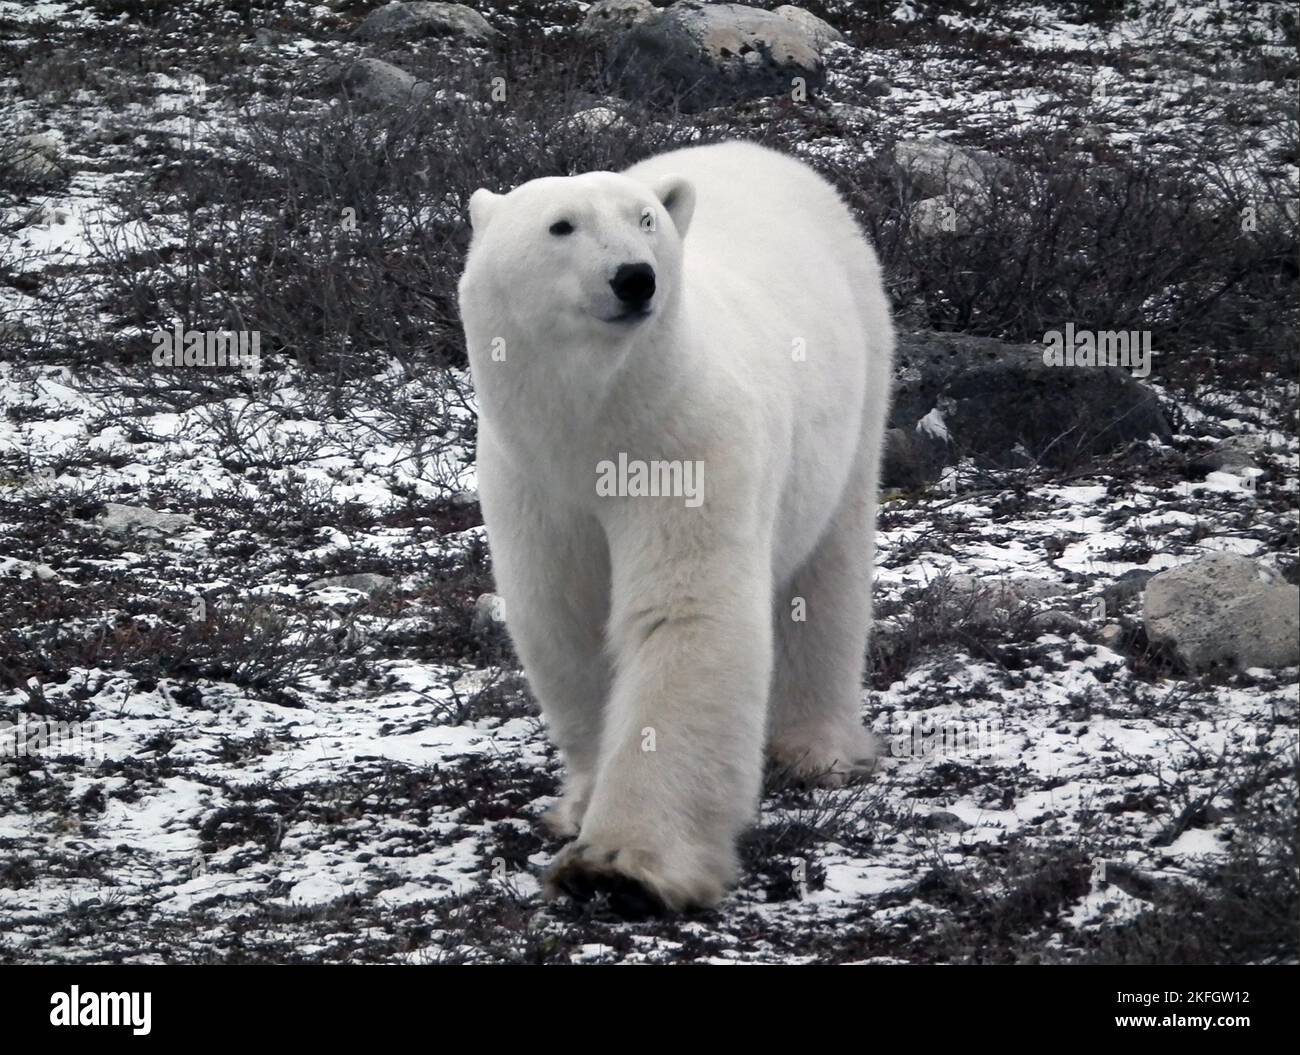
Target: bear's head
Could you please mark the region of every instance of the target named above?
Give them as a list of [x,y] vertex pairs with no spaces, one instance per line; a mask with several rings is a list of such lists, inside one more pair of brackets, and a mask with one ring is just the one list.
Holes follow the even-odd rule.
[[462,314],[468,330],[494,334],[507,327],[514,332],[551,340],[623,341],[673,306],[680,283],[683,242],[694,207],[694,192],[688,180],[668,175],[649,185],[620,174],[600,172],[532,180],[503,195],[479,188],[469,202],[473,238],[460,288]]

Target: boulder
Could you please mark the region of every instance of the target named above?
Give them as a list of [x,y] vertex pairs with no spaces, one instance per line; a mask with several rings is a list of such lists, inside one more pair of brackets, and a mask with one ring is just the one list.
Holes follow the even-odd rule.
[[889,426],[914,433],[923,419],[942,421],[947,444],[923,448],[919,454],[894,433],[887,447],[881,483],[886,487],[915,487],[917,473],[935,480],[943,465],[968,456],[986,468],[1011,468],[1037,462],[1055,468],[1067,468],[1132,440],[1170,439],[1171,433],[1156,394],[1120,367],[1064,367],[1045,364],[1042,346],[1012,344],[994,339],[936,332],[899,333],[895,368],[896,386]]
[[671,7],[634,22],[627,31],[617,36],[611,55],[608,73],[612,86],[628,97],[650,97],[674,103],[686,112],[776,95],[790,95],[798,80],[810,91],[821,86],[825,76],[820,52],[836,31],[804,11],[801,16],[771,12],[732,3],[703,4],[690,0],[682,0]]
[[628,122],[615,110],[607,106],[595,106],[575,112],[557,124],[555,129],[564,129],[589,134],[598,133],[612,129],[629,128]]
[[996,184],[1010,182],[1016,171],[1014,165],[986,151],[955,145],[939,138],[899,141],[891,149],[890,158],[922,196],[928,198],[949,195],[983,198]]
[[793,23],[810,39],[819,51],[832,44],[846,44],[846,39],[840,31],[819,17],[802,8],[789,4],[776,7],[773,12]]
[[400,105],[422,96],[432,88],[429,84],[420,81],[411,74],[390,63],[375,58],[364,58],[355,62],[341,74],[342,87],[351,98],[370,106],[381,107]]
[[886,431],[882,459],[881,480],[882,486],[911,491],[920,490],[940,477],[943,468],[953,460],[950,450],[950,437],[941,415],[936,408],[909,427],[892,427]]
[[1101,601],[1103,606],[1098,613],[1098,618],[1108,618],[1122,610],[1134,599],[1142,595],[1149,581],[1155,573],[1145,569],[1136,568],[1125,572],[1103,590]]
[[1087,624],[1072,613],[1063,609],[1050,609],[1035,614],[1028,619],[1028,627],[1038,634],[1054,634],[1067,637],[1072,634],[1086,632]]
[[1192,469],[1204,474],[1216,471],[1235,472],[1258,468],[1254,455],[1267,447],[1263,437],[1251,435],[1229,437],[1219,441],[1208,451],[1194,458],[1191,463]]
[[37,133],[18,137],[0,148],[0,172],[7,171],[10,177],[19,182],[45,186],[59,182],[66,174],[68,166],[57,138],[49,134]]
[[1216,553],[1152,576],[1143,595],[1144,622],[1149,641],[1169,646],[1191,671],[1217,667],[1246,668],[1253,667],[1276,668],[1300,665],[1300,588],[1294,585],[1266,583],[1255,560],[1229,553]]
[[923,199],[912,205],[909,221],[911,232],[921,238],[930,238],[950,234],[967,234],[971,227],[971,210],[946,195]]
[[106,503],[105,510],[95,521],[96,526],[108,533],[121,536],[137,535],[148,538],[159,538],[176,534],[194,523],[194,518],[191,514],[163,513],[148,508],[115,503]]
[[993,576],[982,578],[964,574],[958,574],[947,577],[944,599],[956,615],[973,623],[990,624],[1005,620],[1008,615],[1026,606],[1034,607],[1045,602],[1059,600],[1068,594],[1067,587],[1048,579],[1031,575]]
[[923,829],[954,833],[967,830],[972,826],[950,811],[934,811],[921,819],[920,825]]
[[585,34],[596,36],[622,33],[633,26],[649,20],[657,15],[658,9],[648,0],[596,0],[587,10],[579,31]]
[[308,584],[308,590],[320,590],[334,588],[353,590],[370,594],[392,591],[396,583],[391,577],[376,573],[355,573],[322,578]]
[[498,595],[494,593],[483,593],[476,599],[471,624],[474,630],[481,633],[505,628],[505,607],[504,600]]
[[456,3],[428,2],[424,0],[394,1],[372,12],[354,31],[354,36],[364,41],[381,41],[387,43],[418,40],[433,36],[456,37],[476,44],[489,45],[499,43],[504,35],[489,24],[484,17],[472,8]]

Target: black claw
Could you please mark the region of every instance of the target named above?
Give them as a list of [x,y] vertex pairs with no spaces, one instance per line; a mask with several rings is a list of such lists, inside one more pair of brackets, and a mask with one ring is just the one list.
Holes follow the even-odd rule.
[[567,868],[554,877],[555,884],[562,892],[576,902],[585,903],[591,900],[597,891],[591,873],[575,868]]
[[657,894],[640,882],[630,877],[616,874],[598,877],[597,888],[604,892],[612,910],[622,917],[632,919],[658,918],[667,914],[667,907]]
[[618,873],[593,871],[571,866],[555,877],[555,882],[561,891],[576,902],[587,903],[602,895],[612,911],[621,917],[631,920],[662,917],[668,914],[668,907],[659,896],[638,880]]

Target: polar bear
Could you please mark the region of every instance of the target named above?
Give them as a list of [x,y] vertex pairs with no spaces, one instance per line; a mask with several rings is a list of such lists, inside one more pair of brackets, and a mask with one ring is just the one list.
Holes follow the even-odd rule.
[[877,258],[836,190],[803,163],[752,143],[728,142],[667,152],[622,171],[534,179],[502,195],[480,188],[469,200],[472,241],[458,293],[479,409],[477,478],[495,574],[509,631],[567,770],[564,795],[546,819],[555,834],[574,837],[547,870],[546,892],[584,899],[603,891],[616,909],[632,914],[714,905],[736,878],[738,837],[757,815],[765,753],[806,777],[838,782],[869,767],[874,747],[860,716],[870,597],[878,466],[890,391],[893,330]]

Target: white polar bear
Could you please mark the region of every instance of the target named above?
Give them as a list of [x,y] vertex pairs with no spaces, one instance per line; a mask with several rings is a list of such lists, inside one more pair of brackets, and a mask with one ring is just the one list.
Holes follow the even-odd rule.
[[868,626],[878,466],[890,388],[893,331],[876,256],[835,190],[803,163],[756,145],[733,142],[671,151],[624,171],[532,180],[502,196],[480,188],[469,201],[473,240],[458,291],[479,407],[478,466],[480,497],[508,627],[567,769],[565,796],[547,818],[556,833],[576,836],[550,867],[546,890],[584,898],[599,890],[626,912],[712,905],[735,879],[738,837],[757,815],[765,751],[805,776],[841,779],[870,763],[873,744],[859,717]]

